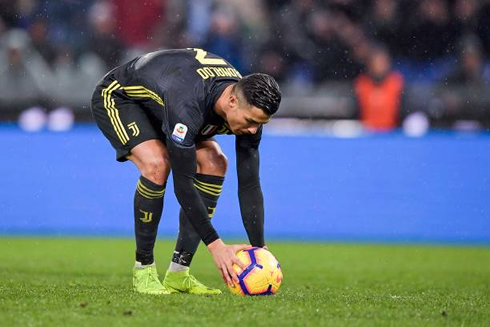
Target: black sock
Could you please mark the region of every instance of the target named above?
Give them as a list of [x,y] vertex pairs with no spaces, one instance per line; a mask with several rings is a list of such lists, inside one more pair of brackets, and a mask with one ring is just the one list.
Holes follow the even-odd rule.
[[154,261],[153,251],[158,229],[159,222],[162,214],[163,206],[163,198],[165,191],[165,185],[158,185],[154,183],[142,176],[140,176],[135,193],[134,204],[135,229],[136,245],[136,261],[141,262],[141,264],[146,265],[153,263]]
[[[186,217],[184,212],[181,208],[179,216],[180,225],[179,226],[179,233],[176,246],[172,260],[174,262],[185,266],[189,266],[192,260],[193,255],[196,252],[201,240],[200,237],[194,229]],[[208,211],[209,218],[212,218],[215,212],[218,200],[222,190],[224,179],[225,177],[200,174],[196,174],[194,185],[198,191]]]

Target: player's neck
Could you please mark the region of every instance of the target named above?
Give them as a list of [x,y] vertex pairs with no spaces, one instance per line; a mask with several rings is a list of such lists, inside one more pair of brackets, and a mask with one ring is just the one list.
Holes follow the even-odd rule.
[[234,84],[231,84],[224,89],[222,93],[217,100],[214,106],[214,111],[220,116],[224,119],[226,120],[227,115],[228,111],[228,103]]

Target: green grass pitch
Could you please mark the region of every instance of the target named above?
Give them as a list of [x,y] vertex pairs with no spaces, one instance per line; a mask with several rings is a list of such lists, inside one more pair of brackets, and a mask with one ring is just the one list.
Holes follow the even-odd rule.
[[[205,283],[222,288],[225,294],[213,297],[204,297],[188,295],[148,296],[132,293],[131,285],[134,245],[131,239],[96,239],[0,238],[0,326],[42,325],[47,326],[174,326],[178,325],[197,326],[389,326],[490,326],[490,248],[395,245],[380,245],[289,243],[270,243],[269,247],[282,264],[285,279],[278,295],[266,297],[241,297],[231,295],[223,284],[206,249],[202,246],[192,266],[192,273]],[[158,241],[156,255],[160,276],[164,275],[172,250],[173,242]]]

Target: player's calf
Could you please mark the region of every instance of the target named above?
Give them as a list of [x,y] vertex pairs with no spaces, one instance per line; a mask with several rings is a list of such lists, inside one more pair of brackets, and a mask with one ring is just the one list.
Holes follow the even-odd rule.
[[170,170],[170,165],[166,148],[160,140],[155,139],[151,139],[135,146],[127,158],[135,164],[141,173],[141,176],[137,183],[134,199],[134,214],[136,245],[136,261],[144,265],[150,265],[154,262],[153,253],[154,245],[156,240],[157,232],[163,209],[163,200],[165,192],[166,183]]
[[153,251],[157,235],[158,227],[161,217],[163,209],[163,199],[165,191],[165,185],[159,185],[152,182],[145,177],[141,176],[137,184],[134,200],[134,215],[135,227],[136,249],[136,261],[144,265],[151,265],[154,261]]

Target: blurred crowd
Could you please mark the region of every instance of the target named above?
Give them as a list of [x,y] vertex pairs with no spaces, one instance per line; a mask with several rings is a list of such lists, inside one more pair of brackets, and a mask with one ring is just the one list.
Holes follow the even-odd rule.
[[[57,0],[0,0],[0,102],[15,103],[21,106],[35,102],[47,106],[87,104],[93,86],[106,71],[141,53],[163,48],[199,47],[223,56],[244,74],[261,71],[272,75],[293,95],[333,82],[349,83],[355,98],[360,118],[382,128],[400,124],[404,106],[413,112],[423,108],[433,116],[440,115],[480,119],[489,101],[487,87],[490,76],[486,59],[490,57],[490,1],[478,0],[237,0]],[[383,117],[379,118],[379,103],[383,106]],[[471,108],[463,108],[470,100]]]

